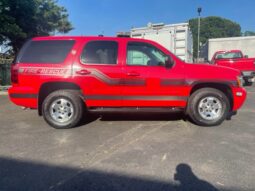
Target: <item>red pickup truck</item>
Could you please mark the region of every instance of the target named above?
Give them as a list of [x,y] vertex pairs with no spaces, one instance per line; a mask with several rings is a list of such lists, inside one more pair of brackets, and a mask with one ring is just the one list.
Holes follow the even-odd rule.
[[68,128],[75,127],[84,116],[89,112],[103,113],[108,112],[137,112],[141,111],[152,112],[169,112],[182,111],[188,115],[196,124],[206,126],[213,126],[221,123],[232,113],[237,111],[242,105],[246,98],[246,92],[241,83],[242,79],[240,71],[229,68],[209,65],[191,64],[185,63],[165,48],[155,42],[141,39],[106,37],[69,37],[38,37],[28,41],[23,47],[17,56],[11,68],[11,74],[12,86],[9,90],[9,98],[17,105],[38,110],[39,115],[42,115],[48,124],[55,128]]
[[252,85],[252,84],[255,80],[255,58],[248,58],[248,56],[244,56],[242,52],[239,50],[232,50],[230,51],[217,51],[214,55],[211,61],[211,64],[213,64],[221,66],[225,66],[237,69],[241,71],[243,76],[245,85]]

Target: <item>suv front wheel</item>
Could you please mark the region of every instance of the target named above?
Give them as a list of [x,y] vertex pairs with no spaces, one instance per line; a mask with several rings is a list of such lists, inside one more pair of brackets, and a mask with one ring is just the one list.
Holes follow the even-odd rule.
[[53,92],[46,97],[43,103],[42,108],[43,116],[46,122],[53,127],[57,129],[63,129],[72,128],[76,126],[80,121],[83,115],[83,104],[81,98],[79,97],[77,92],[72,90],[59,90],[54,92]]
[[197,125],[206,126],[215,126],[221,124],[227,117],[230,110],[230,104],[228,99],[225,94],[221,91],[217,89],[211,88],[203,88],[196,91],[190,96],[188,106],[188,113],[190,117]]

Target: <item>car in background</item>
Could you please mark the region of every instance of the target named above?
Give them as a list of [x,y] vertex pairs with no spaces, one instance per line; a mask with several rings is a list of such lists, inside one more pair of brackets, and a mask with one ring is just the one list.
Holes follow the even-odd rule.
[[248,56],[243,54],[242,51],[238,50],[231,50],[229,51],[219,51],[215,52],[214,56],[212,57],[211,64],[222,66],[230,67],[236,69],[240,70],[243,76],[244,81],[244,85],[250,86],[255,80],[255,58],[248,58]]

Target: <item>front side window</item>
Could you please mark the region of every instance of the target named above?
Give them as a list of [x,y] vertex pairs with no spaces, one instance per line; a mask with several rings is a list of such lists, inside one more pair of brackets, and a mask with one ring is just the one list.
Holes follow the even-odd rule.
[[82,52],[81,59],[82,63],[89,64],[117,64],[118,48],[118,43],[114,41],[91,41],[86,44]]
[[127,65],[131,65],[150,66],[165,66],[166,61],[170,58],[160,50],[155,47],[151,45],[146,43],[134,42],[130,42],[129,44],[128,42],[127,53]]
[[18,55],[17,60],[18,63],[48,63],[52,64],[63,63],[68,54],[72,48],[75,42],[76,41],[70,40],[45,40],[41,41],[30,41],[25,44]]

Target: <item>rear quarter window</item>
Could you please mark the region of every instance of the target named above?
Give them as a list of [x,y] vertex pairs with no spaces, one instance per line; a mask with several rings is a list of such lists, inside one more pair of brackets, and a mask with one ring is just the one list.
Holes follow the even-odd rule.
[[75,42],[74,40],[46,40],[44,41],[31,41],[27,42],[21,50],[17,58],[17,63],[50,63],[52,64],[63,63],[68,54],[72,48]]

